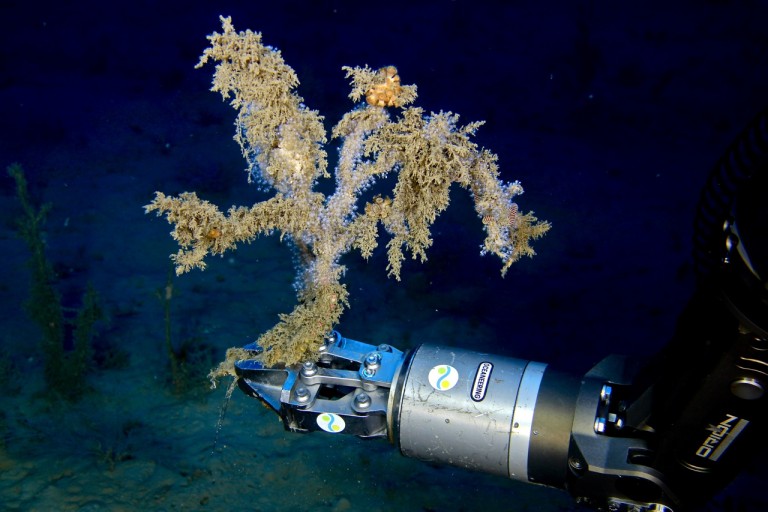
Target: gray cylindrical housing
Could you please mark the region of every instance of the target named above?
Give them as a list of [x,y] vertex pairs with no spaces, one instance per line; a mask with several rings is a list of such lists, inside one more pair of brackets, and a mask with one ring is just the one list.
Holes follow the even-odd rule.
[[540,384],[546,364],[479,353],[458,349],[423,344],[411,355],[401,371],[393,391],[390,411],[394,435],[404,455],[427,461],[443,463],[527,481],[528,452],[532,430],[533,414]]

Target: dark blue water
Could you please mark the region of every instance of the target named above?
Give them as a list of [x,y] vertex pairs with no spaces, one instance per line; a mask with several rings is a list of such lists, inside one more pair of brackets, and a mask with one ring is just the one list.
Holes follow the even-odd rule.
[[[62,295],[76,300],[90,282],[99,293],[108,320],[101,323],[87,395],[73,404],[45,399],[40,331],[22,308],[30,283],[26,245],[16,236],[14,221],[20,213],[11,178],[0,179],[3,319],[0,356],[7,371],[0,418],[0,504],[7,510],[255,509],[260,510],[474,510],[503,504],[511,510],[567,510],[574,506],[566,494],[404,459],[388,444],[317,434],[302,436],[286,433],[269,411],[236,392],[225,417],[217,446],[212,447],[225,389],[178,395],[169,387],[162,300],[156,295],[165,288],[174,246],[167,222],[142,213],[156,189],[172,194],[190,190],[222,207],[251,204],[265,196],[246,181],[245,164],[234,140],[234,111],[209,89],[213,68],[193,69],[221,15],[231,15],[236,28],[262,31],[265,42],[279,48],[302,82],[298,93],[332,125],[352,107],[342,65],[397,66],[404,83],[417,83],[420,107],[459,113],[463,122],[485,120],[476,141],[498,154],[503,180],[520,180],[526,191],[518,203],[554,225],[534,246],[539,255],[516,263],[502,280],[496,259],[478,256],[483,229],[464,190],[455,189],[451,208],[437,221],[427,264],[406,263],[400,284],[386,277],[386,254],[379,250],[367,263],[354,254],[345,258],[351,305],[338,329],[352,339],[410,347],[424,339],[543,362],[580,375],[610,352],[649,357],[665,344],[693,287],[691,240],[695,205],[709,170],[741,128],[765,105],[768,82],[768,6],[758,2],[652,2],[631,8],[616,2],[483,2],[458,0],[396,4],[355,2],[64,2],[0,3],[0,165],[23,164],[34,199],[53,204],[43,235]],[[228,347],[250,342],[294,306],[292,252],[275,238],[263,238],[221,258],[210,258],[208,269],[173,279],[172,339],[205,347],[214,363]],[[749,466],[734,486],[714,501],[710,510],[763,510],[768,504],[759,467]],[[96,364],[119,351],[122,364]]]

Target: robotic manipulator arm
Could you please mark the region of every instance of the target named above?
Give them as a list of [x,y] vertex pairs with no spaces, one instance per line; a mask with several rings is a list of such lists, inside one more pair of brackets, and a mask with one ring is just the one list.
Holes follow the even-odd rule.
[[566,489],[579,502],[603,511],[683,511],[702,505],[721,489],[765,443],[768,376],[768,239],[768,113],[763,113],[743,132],[715,168],[702,194],[695,229],[695,257],[699,280],[697,290],[681,316],[673,339],[650,363],[642,365],[618,356],[609,356],[582,377],[553,370],[545,364],[426,343],[405,354],[391,345],[370,345],[332,333],[321,348],[318,360],[283,369],[266,368],[253,359],[236,363],[240,389],[274,408],[289,431],[304,432],[321,430],[366,438],[387,437],[407,456]]

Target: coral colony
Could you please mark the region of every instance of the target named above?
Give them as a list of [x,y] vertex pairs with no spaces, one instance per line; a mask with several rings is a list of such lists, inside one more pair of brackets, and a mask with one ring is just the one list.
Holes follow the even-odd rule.
[[[314,190],[319,179],[329,177],[325,147],[327,136],[319,112],[308,109],[294,90],[299,82],[293,69],[284,63],[279,51],[262,43],[261,33],[235,31],[230,18],[221,17],[223,32],[209,35],[210,47],[204,51],[197,68],[212,60],[217,62],[212,90],[220,92],[238,113],[236,138],[248,163],[249,177],[274,191],[273,197],[249,207],[231,207],[225,215],[214,205],[189,192],[173,198],[158,192],[146,211],[165,215],[174,228],[171,234],[181,247],[173,257],[177,274],[204,267],[206,254],[221,254],[241,243],[278,231],[281,239],[292,243],[300,256],[297,284],[298,304],[290,314],[281,314],[279,322],[256,341],[265,349],[260,357],[265,365],[292,364],[315,357],[325,335],[337,324],[348,303],[348,289],[340,282],[345,270],[339,258],[355,248],[367,259],[378,245],[379,224],[387,234],[388,274],[399,280],[406,251],[423,262],[431,244],[430,227],[449,204],[449,189],[454,182],[469,190],[486,234],[481,253],[495,253],[502,261],[501,275],[521,256],[535,254],[529,243],[549,230],[550,224],[518,209],[514,199],[524,191],[519,182],[500,182],[496,155],[470,140],[482,122],[458,125],[458,115],[448,112],[426,114],[421,108],[409,106],[416,98],[416,85],[402,85],[396,68],[343,67],[353,87],[349,97],[358,105],[333,128],[331,138],[339,141],[340,153],[334,174],[336,189],[330,196]],[[395,174],[396,182],[390,196],[364,196],[375,180]],[[245,356],[236,349],[231,349],[225,362],[211,374],[215,377],[232,373],[232,362]]]

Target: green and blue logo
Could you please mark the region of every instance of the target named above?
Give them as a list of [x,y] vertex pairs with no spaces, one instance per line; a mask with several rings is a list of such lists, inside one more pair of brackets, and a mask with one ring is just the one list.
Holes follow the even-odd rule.
[[459,379],[458,371],[453,367],[449,365],[437,365],[431,369],[428,375],[428,379],[431,386],[438,391],[445,391],[449,390],[455,386]]
[[343,431],[345,427],[345,422],[342,417],[334,413],[323,413],[316,416],[316,421],[319,427],[326,432],[335,433],[339,433]]

